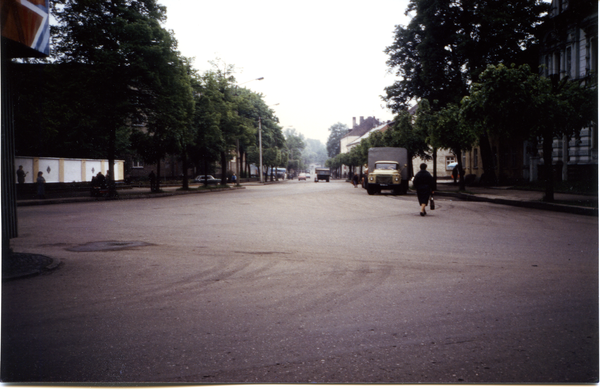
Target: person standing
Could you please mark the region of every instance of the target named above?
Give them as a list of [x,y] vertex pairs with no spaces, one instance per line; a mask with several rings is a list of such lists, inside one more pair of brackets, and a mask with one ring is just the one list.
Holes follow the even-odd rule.
[[420,215],[425,217],[426,211],[425,209],[428,204],[432,194],[433,184],[433,178],[431,174],[427,171],[427,166],[424,162],[420,166],[420,170],[415,176],[413,180],[413,184],[417,191],[417,195],[419,203],[421,208]]
[[45,198],[45,189],[44,187],[46,182],[42,171],[38,172],[36,183],[37,181],[37,194],[38,198]]
[[21,185],[25,183],[26,172],[24,172],[23,167],[22,165],[19,165],[19,167],[17,171],[16,170],[17,177],[17,181],[19,185]]
[[156,181],[156,176],[152,169],[149,175],[150,182],[150,186],[151,192],[153,192],[155,191]]
[[23,190],[24,188],[25,178],[27,174],[28,173],[24,172],[23,167],[21,164],[16,172],[17,176],[17,191],[18,195],[22,195],[24,191]]

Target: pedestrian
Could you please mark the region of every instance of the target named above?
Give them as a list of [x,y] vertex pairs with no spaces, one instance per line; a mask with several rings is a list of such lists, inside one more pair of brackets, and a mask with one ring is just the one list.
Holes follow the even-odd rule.
[[454,184],[456,184],[458,179],[459,173],[458,165],[456,165],[453,169],[452,173],[452,177],[454,182]]
[[234,173],[231,178],[232,183],[236,183],[237,179],[236,175]]
[[417,195],[421,210],[420,211],[420,216],[426,216],[426,211],[425,209],[428,204],[431,197],[434,184],[432,175],[427,171],[427,166],[424,162],[420,166],[420,170],[415,176],[413,180],[413,184],[417,191]]
[[355,188],[357,188],[358,182],[358,174],[355,173],[353,176],[352,181]]
[[27,174],[28,173],[24,172],[23,167],[22,165],[19,165],[19,167],[17,171],[16,170],[17,177],[17,181],[19,185],[21,185],[25,183],[25,178]]
[[44,187],[46,182],[43,176],[43,172],[39,170],[37,177],[37,194],[38,198],[45,198],[45,189]]
[[24,172],[23,167],[21,164],[16,172],[17,176],[17,182],[18,184],[17,189],[17,193],[20,195],[24,194],[23,193],[25,178],[28,172]]
[[150,182],[150,186],[151,192],[155,192],[156,176],[152,169],[149,175]]
[[102,188],[100,189],[104,189],[107,187],[106,182],[106,177],[101,173],[103,172],[98,172],[98,173],[96,176],[96,186]]

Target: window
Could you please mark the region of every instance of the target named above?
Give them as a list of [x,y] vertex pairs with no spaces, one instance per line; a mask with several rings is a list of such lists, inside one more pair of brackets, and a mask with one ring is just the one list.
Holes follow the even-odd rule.
[[375,164],[375,169],[390,170],[396,170],[398,169],[398,165],[393,163],[377,163],[379,164]]
[[455,162],[455,156],[446,156],[446,170],[450,170],[449,166],[450,164]]
[[474,149],[473,152],[473,167],[474,169],[478,169],[478,149]]
[[132,168],[138,168],[136,169],[143,168],[144,168],[143,163],[142,161],[138,160],[133,160],[132,163]]

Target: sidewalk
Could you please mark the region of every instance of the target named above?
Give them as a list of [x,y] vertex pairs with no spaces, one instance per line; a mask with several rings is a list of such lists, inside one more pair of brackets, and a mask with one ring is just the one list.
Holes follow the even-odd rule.
[[467,187],[465,192],[460,192],[459,187],[451,182],[446,182],[442,181],[437,183],[436,197],[453,197],[467,201],[471,201],[486,202],[521,207],[593,216],[598,216],[598,196],[558,193],[554,194],[555,202],[542,202],[544,192],[540,191],[518,190],[511,187]]

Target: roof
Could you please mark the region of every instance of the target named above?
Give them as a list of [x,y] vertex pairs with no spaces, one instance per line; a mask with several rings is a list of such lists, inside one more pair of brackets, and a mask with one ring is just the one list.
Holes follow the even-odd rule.
[[376,131],[382,132],[386,131],[388,127],[392,126],[395,122],[391,121],[376,127],[368,131],[361,136],[359,138],[352,142],[347,145],[349,147],[358,145],[364,139],[368,138],[370,134]]

